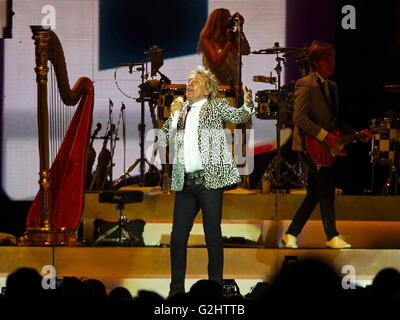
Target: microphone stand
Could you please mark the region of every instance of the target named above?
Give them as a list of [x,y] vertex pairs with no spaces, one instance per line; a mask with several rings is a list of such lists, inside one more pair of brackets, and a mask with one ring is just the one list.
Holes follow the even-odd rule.
[[[111,128],[113,127],[113,109],[114,105],[111,99],[109,97],[109,121]],[[112,174],[113,162],[113,152],[111,152],[110,169],[109,175],[110,183],[112,183],[112,178],[113,172]],[[110,138],[110,152],[112,149],[113,151],[115,147],[113,139],[113,134],[114,134],[113,130],[110,132],[112,132]]]
[[145,74],[145,70],[144,66],[145,62],[141,61],[143,62],[132,64],[135,65],[141,64],[137,69],[137,71],[141,71],[141,84],[139,92],[141,96],[136,101],[141,103],[141,121],[139,125],[138,124],[138,129],[140,137],[140,158],[137,159],[120,177],[113,185],[114,187],[120,184],[125,178],[127,174],[129,174],[139,163],[139,184],[142,188],[145,184],[145,162],[150,166],[152,165],[149,162],[145,157],[144,147],[145,141],[145,108],[144,85],[144,81],[147,76]]
[[243,103],[242,81],[242,24],[241,26],[239,15],[236,15],[235,19],[238,36],[239,39],[238,44],[238,55],[237,76],[238,74],[237,81],[237,99],[238,107],[242,105]]
[[[303,185],[303,173],[296,168],[283,158],[281,151],[281,131],[284,127],[284,122],[282,118],[282,113],[280,109],[277,113],[276,134],[276,154],[270,163],[266,170],[267,176],[271,182],[271,186],[278,194],[280,190],[284,189],[284,182],[288,182],[294,185]],[[286,100],[285,95],[281,90],[281,74],[282,70],[281,61],[286,66],[284,58],[279,57],[279,53],[276,51],[276,58],[277,64],[274,69],[277,74],[277,82],[278,90],[279,94],[278,109],[282,108],[282,104],[288,103],[287,98]],[[286,171],[282,172],[283,166],[288,169],[289,172]],[[279,47],[279,43],[275,43],[275,47]]]
[[[236,93],[237,91],[237,107],[241,107],[243,105],[244,101],[242,86],[242,36],[243,32],[239,14],[236,14],[235,19],[236,28],[238,36],[239,41],[238,42],[238,54],[237,77],[237,82],[236,84],[237,88]],[[237,126],[242,130],[242,147],[241,154],[245,157],[247,153],[246,143],[247,144],[246,138],[246,133],[247,123],[242,123]],[[243,175],[242,176],[242,182],[241,187],[245,189],[250,189],[250,181],[248,173]],[[245,164],[240,166],[247,167],[247,163],[245,161]]]

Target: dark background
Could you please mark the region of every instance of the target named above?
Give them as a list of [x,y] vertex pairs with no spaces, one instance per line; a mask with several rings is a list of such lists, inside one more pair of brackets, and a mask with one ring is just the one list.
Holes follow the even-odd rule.
[[[370,127],[372,118],[383,117],[388,110],[399,112],[399,103],[400,95],[388,93],[382,89],[385,84],[400,84],[400,42],[398,34],[400,30],[400,1],[389,0],[379,3],[375,1],[309,0],[287,0],[287,46],[300,47],[308,45],[314,40],[331,42],[336,47],[336,74],[332,79],[338,83],[341,116],[343,120],[357,130]],[[134,42],[136,48],[145,48],[156,43],[148,43],[146,35],[150,34],[158,40],[158,45],[165,49],[166,57],[180,56],[195,53],[198,34],[207,16],[207,1],[200,0],[183,1],[109,1],[101,0],[100,5],[101,28],[100,51],[100,68],[110,68],[123,61],[130,62],[141,61],[144,57],[143,51],[131,48]],[[348,146],[349,156],[339,160],[336,164],[338,186],[343,188],[345,194],[365,194],[365,189],[370,188],[371,178],[371,167],[369,155],[370,144],[358,143]],[[30,201],[10,201],[1,189],[0,200],[2,215],[0,231],[20,236],[24,230],[25,217],[30,205]],[[353,5],[356,10],[356,30],[345,30],[341,28],[342,10],[343,5]],[[387,166],[376,166],[375,183],[372,194],[379,194],[387,172]],[[3,95],[4,68],[4,40],[0,38],[0,94]],[[296,64],[289,59],[287,69],[286,82],[298,79],[299,75]],[[162,9],[149,16],[141,14],[143,9],[147,11],[156,6]],[[288,147],[282,152],[290,159],[293,154]],[[255,159],[265,165],[271,158]],[[3,100],[0,100],[0,113],[3,109]],[[171,34],[179,34],[171,41]],[[190,38],[189,34],[197,34]],[[124,33],[120,30],[130,30]],[[0,152],[4,152],[1,145]]]

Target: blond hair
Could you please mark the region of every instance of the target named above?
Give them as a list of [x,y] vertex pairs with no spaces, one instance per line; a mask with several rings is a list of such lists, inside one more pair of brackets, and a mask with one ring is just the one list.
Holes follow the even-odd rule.
[[209,70],[201,66],[198,66],[198,67],[189,73],[188,78],[193,75],[200,75],[207,81],[205,82],[206,88],[210,92],[208,98],[208,99],[212,100],[218,96],[218,83],[217,79],[213,73]]

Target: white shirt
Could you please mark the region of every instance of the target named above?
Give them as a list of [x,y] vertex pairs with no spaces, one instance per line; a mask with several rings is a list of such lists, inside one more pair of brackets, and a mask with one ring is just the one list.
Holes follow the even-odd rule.
[[[187,115],[185,127],[184,138],[184,156],[185,172],[194,172],[203,169],[200,152],[198,144],[198,133],[199,117],[200,111],[202,106],[206,103],[207,99],[203,99],[191,105],[191,108]],[[173,117],[171,125],[172,129],[176,130],[180,112],[176,111]],[[250,113],[254,113],[254,109],[250,106],[251,107],[244,105],[244,109]]]
[[208,99],[203,99],[191,105],[191,110],[187,113],[186,122],[184,136],[184,154],[185,172],[192,172],[197,171],[203,169],[200,152],[198,144],[198,132],[199,116],[201,108]]

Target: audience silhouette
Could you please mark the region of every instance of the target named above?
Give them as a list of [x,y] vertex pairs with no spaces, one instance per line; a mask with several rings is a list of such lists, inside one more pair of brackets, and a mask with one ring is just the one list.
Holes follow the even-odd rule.
[[400,274],[395,268],[385,268],[377,274],[370,285],[366,287],[354,286],[348,290],[342,286],[342,279],[331,266],[321,261],[313,259],[296,260],[290,263],[284,262],[279,273],[270,283],[260,282],[245,297],[239,294],[227,295],[222,285],[212,280],[200,280],[193,284],[188,292],[176,294],[165,299],[159,294],[152,291],[140,290],[136,296],[132,296],[128,289],[121,287],[114,288],[107,294],[105,285],[99,280],[95,279],[81,280],[75,277],[66,277],[58,280],[56,290],[44,290],[42,286],[42,277],[37,270],[25,267],[18,269],[7,276],[5,294],[3,294],[0,301],[33,300],[57,300],[128,301],[141,304],[152,303],[197,303],[202,302],[239,304],[248,303],[269,303],[273,305],[274,301],[316,301],[320,300],[331,301],[362,301],[383,300],[396,301],[400,300]]

